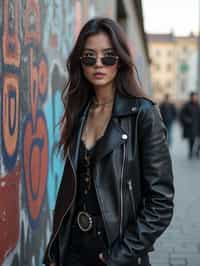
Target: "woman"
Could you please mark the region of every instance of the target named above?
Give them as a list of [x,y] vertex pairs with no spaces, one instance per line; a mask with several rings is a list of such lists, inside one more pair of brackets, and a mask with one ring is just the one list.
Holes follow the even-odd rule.
[[83,266],[94,265],[124,266],[149,265],[148,252],[153,250],[153,243],[168,226],[172,216],[173,206],[173,178],[170,158],[166,138],[166,132],[158,111],[154,103],[144,97],[136,81],[134,74],[134,67],[129,49],[123,33],[119,26],[113,20],[106,18],[95,18],[86,23],[82,29],[67,62],[69,77],[64,93],[65,111],[62,122],[62,131],[60,143],[65,157],[65,166],[62,180],[56,203],[54,215],[53,232],[46,253],[44,261],[46,265],[66,266],[75,265]]
[[191,92],[189,101],[186,102],[181,110],[180,115],[180,121],[182,125],[183,129],[183,137],[187,139],[188,141],[188,158],[190,159],[195,155],[199,156],[198,155],[198,150],[196,154],[194,154],[197,139],[200,134],[200,128],[199,130],[200,124],[200,106],[198,102],[198,94],[195,92]]

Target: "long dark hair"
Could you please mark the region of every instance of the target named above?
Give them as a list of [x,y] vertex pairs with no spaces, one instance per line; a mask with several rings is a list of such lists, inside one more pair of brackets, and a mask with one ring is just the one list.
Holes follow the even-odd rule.
[[62,93],[62,97],[64,105],[64,113],[61,122],[61,136],[59,146],[62,149],[64,157],[66,156],[72,133],[75,121],[80,111],[85,105],[94,92],[92,86],[84,76],[81,65],[80,60],[86,40],[89,36],[97,34],[102,32],[108,34],[114,49],[119,57],[119,69],[115,81],[116,89],[120,91],[123,94],[135,96],[144,96],[144,94],[140,87],[135,75],[136,69],[132,60],[132,56],[128,46],[126,38],[124,33],[120,26],[114,21],[111,19],[98,17],[100,18],[94,18],[90,20],[85,24],[80,32],[75,44],[68,58],[67,63],[68,79]]

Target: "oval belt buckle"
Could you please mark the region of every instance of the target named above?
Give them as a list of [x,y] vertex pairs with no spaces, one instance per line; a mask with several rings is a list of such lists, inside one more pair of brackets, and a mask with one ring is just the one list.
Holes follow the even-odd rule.
[[81,231],[86,232],[90,231],[92,228],[93,223],[92,218],[87,212],[82,211],[78,213],[77,218],[77,222],[79,227]]

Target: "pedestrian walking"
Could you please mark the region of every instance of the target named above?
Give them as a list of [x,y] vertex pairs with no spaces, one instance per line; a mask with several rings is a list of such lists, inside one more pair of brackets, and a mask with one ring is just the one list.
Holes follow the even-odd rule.
[[123,32],[118,24],[109,18],[94,18],[84,25],[77,39],[74,47],[67,61],[68,74],[68,82],[63,93],[65,110],[61,125],[62,129],[60,144],[64,153],[65,165],[62,180],[57,198],[53,222],[53,231],[46,252],[44,260],[45,265],[74,266],[104,265],[113,266],[121,265],[150,266],[148,252],[152,251],[154,242],[168,226],[172,218],[174,194],[172,168],[166,137],[166,130],[155,104],[144,96],[136,81],[134,67],[128,45]]
[[188,153],[188,157],[191,158],[195,155],[194,152],[194,145],[199,135],[200,121],[200,106],[198,102],[198,96],[196,92],[191,92],[189,101],[185,103],[180,113],[180,119],[183,129],[183,137],[187,139],[188,141],[189,152]]
[[162,103],[160,105],[160,111],[165,125],[167,129],[168,137],[168,142],[170,146],[172,142],[172,127],[174,120],[175,122],[176,116],[176,109],[175,105],[171,102],[169,94],[165,94]]
[[[199,116],[198,123],[198,133],[196,139],[195,137],[194,148],[194,153],[198,159],[199,157],[200,159],[200,108],[199,109],[199,113],[198,118]],[[200,107],[200,105],[198,106]]]

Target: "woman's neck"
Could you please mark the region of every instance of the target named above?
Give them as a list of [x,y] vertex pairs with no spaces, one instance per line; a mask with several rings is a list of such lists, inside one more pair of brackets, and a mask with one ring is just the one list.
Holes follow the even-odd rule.
[[103,86],[105,87],[98,87],[94,88],[95,92],[94,101],[99,104],[105,103],[110,101],[114,99],[115,89],[114,87],[107,87]]

